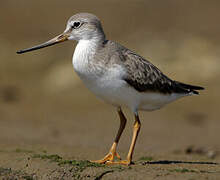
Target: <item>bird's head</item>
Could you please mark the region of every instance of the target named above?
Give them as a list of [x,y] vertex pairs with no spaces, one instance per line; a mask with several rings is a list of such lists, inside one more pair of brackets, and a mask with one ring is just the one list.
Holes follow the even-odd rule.
[[66,28],[63,33],[48,41],[39,45],[33,47],[18,51],[17,53],[19,54],[35,50],[54,45],[55,44],[66,41],[67,40],[74,40],[78,41],[83,40],[93,40],[97,41],[106,39],[105,38],[105,34],[104,34],[100,20],[94,15],[89,13],[78,13],[70,18],[67,23]]

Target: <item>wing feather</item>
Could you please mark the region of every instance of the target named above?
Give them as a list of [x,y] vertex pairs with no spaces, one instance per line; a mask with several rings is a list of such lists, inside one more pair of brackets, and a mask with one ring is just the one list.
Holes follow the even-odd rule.
[[127,49],[123,50],[125,51],[122,51],[125,61],[124,60],[124,65],[127,71],[127,75],[123,78],[127,83],[138,91],[141,92],[152,91],[156,91],[162,93],[168,94],[175,93],[185,93],[187,94],[192,92],[196,94],[198,94],[199,93],[195,90],[200,90],[204,89],[204,88],[197,86],[189,85],[172,80],[165,75],[155,66],[151,63],[135,53]]

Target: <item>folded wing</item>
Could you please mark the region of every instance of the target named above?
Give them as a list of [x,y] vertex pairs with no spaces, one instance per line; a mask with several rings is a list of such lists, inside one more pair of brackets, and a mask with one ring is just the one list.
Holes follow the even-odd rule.
[[200,93],[196,90],[201,90],[205,89],[202,87],[191,85],[186,84],[176,81],[172,80],[165,75],[155,66],[151,63],[135,53],[127,49],[125,49],[122,53],[124,63],[123,63],[127,72],[125,77],[124,78],[125,81],[131,86],[138,91],[141,92],[155,91],[166,94],[176,93],[187,94],[191,93],[195,94],[199,94]]

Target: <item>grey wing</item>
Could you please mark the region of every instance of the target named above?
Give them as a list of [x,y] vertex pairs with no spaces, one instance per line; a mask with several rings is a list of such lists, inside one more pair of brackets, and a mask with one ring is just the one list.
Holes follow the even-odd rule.
[[121,56],[123,56],[123,63],[127,72],[125,77],[124,78],[125,81],[131,86],[135,89],[140,92],[152,91],[153,92],[157,91],[158,92],[167,94],[176,93],[183,93],[187,94],[192,92],[196,94],[198,94],[198,92],[194,90],[199,90],[203,89],[202,87],[189,85],[172,80],[165,75],[155,66],[151,63],[135,53],[125,48],[122,52]]

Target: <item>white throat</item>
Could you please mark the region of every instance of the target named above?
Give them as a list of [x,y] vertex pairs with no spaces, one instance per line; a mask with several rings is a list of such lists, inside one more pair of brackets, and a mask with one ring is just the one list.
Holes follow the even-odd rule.
[[79,76],[86,75],[88,73],[89,69],[89,64],[93,57],[96,51],[97,45],[97,41],[93,40],[80,40],[77,45],[74,52],[72,60],[73,65],[74,69],[77,73]]
[[93,53],[96,47],[95,41],[94,43],[92,40],[80,40],[77,45],[74,52],[73,56],[73,60],[79,61],[77,60],[82,59],[86,59],[84,58],[88,56],[92,53]]

